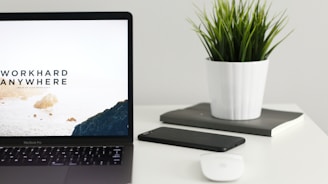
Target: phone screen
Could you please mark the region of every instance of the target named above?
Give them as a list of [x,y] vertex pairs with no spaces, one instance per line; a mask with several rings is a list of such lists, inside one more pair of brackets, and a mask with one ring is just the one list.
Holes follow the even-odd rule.
[[140,140],[153,142],[173,145],[208,150],[222,152],[226,151],[244,143],[245,143],[245,138],[239,137],[224,135],[194,131],[180,129],[165,127],[161,127],[156,129],[149,131],[139,135],[138,138]]

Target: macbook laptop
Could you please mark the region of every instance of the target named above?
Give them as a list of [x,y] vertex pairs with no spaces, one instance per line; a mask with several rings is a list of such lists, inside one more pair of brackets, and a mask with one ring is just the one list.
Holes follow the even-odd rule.
[[132,14],[124,12],[71,12],[69,13],[0,13],[0,183],[9,184],[122,184],[131,183],[133,148],[133,109],[132,78]]

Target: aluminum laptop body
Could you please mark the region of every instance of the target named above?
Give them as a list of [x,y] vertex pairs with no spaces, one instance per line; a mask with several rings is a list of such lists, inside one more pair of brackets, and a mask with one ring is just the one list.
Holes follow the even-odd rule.
[[[133,152],[133,113],[132,70],[132,15],[127,12],[63,12],[59,13],[0,13],[0,162],[0,183],[7,184],[123,184],[131,183]],[[97,157],[87,161],[80,157],[73,161],[69,161],[65,156],[75,153],[64,153],[63,149],[69,149],[77,154],[76,147]],[[41,148],[47,151],[52,156],[60,154],[63,160],[48,161],[40,153]],[[114,154],[112,160],[105,163],[98,157],[105,149]],[[26,154],[16,158],[17,152]],[[15,153],[6,154],[14,149],[18,149]],[[27,158],[27,152],[34,153]],[[42,166],[35,162],[44,162]],[[22,159],[23,163],[15,163]]]

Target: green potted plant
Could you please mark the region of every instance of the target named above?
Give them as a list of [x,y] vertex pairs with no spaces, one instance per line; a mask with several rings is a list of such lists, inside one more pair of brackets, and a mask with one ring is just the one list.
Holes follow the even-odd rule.
[[189,19],[195,31],[199,36],[209,56],[206,60],[207,65],[208,81],[211,104],[211,112],[214,117],[233,120],[241,120],[254,119],[258,118],[261,114],[262,105],[269,61],[268,57],[272,52],[291,32],[277,42],[273,41],[286,25],[287,18],[284,12],[270,18],[269,12],[270,8],[259,0],[244,1],[242,0],[215,0],[213,6],[212,12],[208,13],[204,10],[198,9],[198,17],[200,20],[200,25]]

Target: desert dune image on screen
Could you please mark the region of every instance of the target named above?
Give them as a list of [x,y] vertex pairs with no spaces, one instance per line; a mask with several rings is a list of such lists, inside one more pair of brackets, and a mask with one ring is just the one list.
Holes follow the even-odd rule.
[[24,21],[0,22],[0,128],[0,136],[115,136],[126,135],[128,130],[128,59],[127,20],[117,20],[77,21],[72,20],[58,21]]

